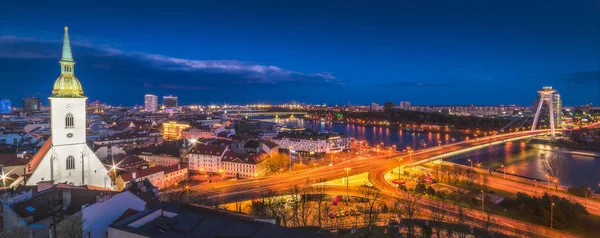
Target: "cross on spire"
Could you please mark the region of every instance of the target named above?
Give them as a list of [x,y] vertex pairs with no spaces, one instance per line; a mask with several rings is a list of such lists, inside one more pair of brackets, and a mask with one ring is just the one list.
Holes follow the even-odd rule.
[[64,27],[64,31],[63,48],[61,61],[65,61],[72,62],[73,60],[71,49],[69,36],[68,33],[68,27],[66,26]]

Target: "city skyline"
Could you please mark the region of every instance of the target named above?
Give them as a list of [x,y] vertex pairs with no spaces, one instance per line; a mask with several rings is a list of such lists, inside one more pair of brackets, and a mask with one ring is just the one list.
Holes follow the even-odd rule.
[[[563,3],[545,0],[545,4],[528,3],[515,10],[509,2],[492,6],[461,3],[450,5],[438,2],[445,10],[439,11],[417,3],[379,4],[364,9],[357,5],[319,4],[308,2],[299,5],[305,14],[298,14],[293,5],[257,3],[251,6],[240,2],[229,6],[206,4],[197,13],[177,8],[172,11],[147,10],[156,18],[148,19],[142,14],[131,12],[131,18],[119,19],[106,18],[109,6],[68,5],[61,9],[74,14],[64,17],[40,6],[30,8],[27,14],[12,15],[10,9],[23,9],[17,2],[3,8],[2,20],[11,23],[0,27],[0,62],[4,65],[2,77],[28,80],[8,80],[0,98],[10,98],[16,107],[26,94],[46,98],[56,70],[52,63],[60,52],[60,36],[56,30],[68,25],[78,33],[71,37],[83,85],[95,85],[85,92],[92,101],[100,100],[115,105],[143,105],[141,99],[146,94],[179,96],[180,104],[205,104],[226,102],[236,104],[256,102],[279,103],[295,101],[318,104],[360,104],[407,101],[420,105],[490,105],[509,104],[530,105],[540,87],[550,85],[562,94],[566,105],[598,104],[600,86],[596,52],[598,35],[594,25],[593,2]],[[135,7],[135,2],[118,6],[114,11],[126,11]],[[147,20],[158,25],[140,23],[137,18]],[[242,9],[250,9],[257,15],[245,14]],[[511,14],[514,19],[505,20],[505,14]]]

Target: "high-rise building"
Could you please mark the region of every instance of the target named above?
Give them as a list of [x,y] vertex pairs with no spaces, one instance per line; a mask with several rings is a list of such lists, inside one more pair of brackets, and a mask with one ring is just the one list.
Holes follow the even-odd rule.
[[23,99],[23,111],[27,113],[35,112],[40,111],[41,107],[40,98],[34,97],[27,97]]
[[8,99],[0,99],[0,114],[7,114],[12,112],[12,104],[10,100]]
[[400,104],[400,109],[403,110],[411,110],[411,103],[407,101],[401,101]]
[[371,102],[370,111],[376,111],[380,110],[380,108],[379,104],[378,104],[374,102],[372,104]]
[[395,104],[392,102],[385,102],[383,108],[384,106],[384,111],[389,112],[390,112],[395,108]]
[[559,93],[557,92],[556,91],[553,95],[552,101],[554,105],[553,105],[555,117],[555,122],[558,126],[562,125],[562,115],[563,117],[562,108],[562,100]]
[[60,61],[61,73],[59,78],[55,81],[50,99],[51,121],[51,136],[27,164],[26,169],[29,175],[24,185],[34,186],[41,182],[65,183],[77,186],[88,185],[104,188],[112,188],[112,182],[108,174],[108,170],[86,143],[87,126],[86,121],[86,102],[87,98],[84,94],[81,83],[74,75],[74,65],[67,27],[65,27],[62,57]]
[[145,97],[145,110],[149,112],[154,112],[158,110],[158,97],[155,95],[150,94],[146,94]]
[[178,98],[179,97],[170,95],[171,96],[163,96],[163,105],[165,108],[166,109],[172,109],[177,108],[178,104]]

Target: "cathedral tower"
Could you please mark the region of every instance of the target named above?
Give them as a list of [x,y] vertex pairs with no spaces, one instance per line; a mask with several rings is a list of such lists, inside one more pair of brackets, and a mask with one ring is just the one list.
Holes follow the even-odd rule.
[[[62,56],[60,61],[61,73],[54,84],[51,96],[49,97],[51,109],[51,146],[49,150],[41,150],[33,157],[41,157],[31,175],[27,180],[27,185],[33,185],[41,181],[67,182],[74,185],[90,185],[107,188],[111,188],[111,182],[106,168],[86,144],[86,101],[81,84],[74,74],[74,63],[67,26],[65,27]],[[38,153],[46,153],[42,155]]]

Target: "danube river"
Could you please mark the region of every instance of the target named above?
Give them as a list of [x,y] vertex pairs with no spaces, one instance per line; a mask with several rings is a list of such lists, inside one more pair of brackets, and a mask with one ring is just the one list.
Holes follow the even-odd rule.
[[[474,165],[480,161],[483,168],[498,168],[502,165],[506,166],[506,172],[540,180],[544,180],[546,174],[542,161],[549,156],[561,156],[567,160],[565,172],[561,179],[563,185],[583,185],[597,190],[600,182],[600,156],[592,154],[588,155],[575,154],[566,148],[515,141],[504,144],[492,146],[483,149],[477,150],[459,156],[443,159],[470,166],[469,158],[473,161]],[[465,135],[458,133],[418,132],[411,132],[395,130],[379,127],[364,127],[351,124],[336,124],[328,122],[308,121],[301,119],[279,119],[274,122],[290,127],[302,127],[311,129],[321,132],[343,133],[358,140],[365,140],[372,144],[382,143],[386,146],[396,145],[399,151],[409,146],[413,148],[421,148],[425,146],[437,146],[439,142],[443,144],[452,143],[453,138],[455,142],[465,140]],[[273,122],[275,120],[265,120]]]

